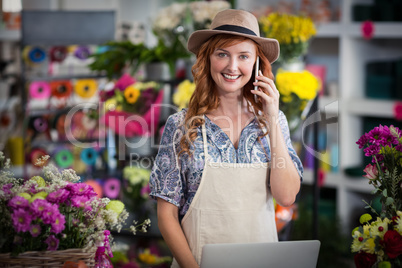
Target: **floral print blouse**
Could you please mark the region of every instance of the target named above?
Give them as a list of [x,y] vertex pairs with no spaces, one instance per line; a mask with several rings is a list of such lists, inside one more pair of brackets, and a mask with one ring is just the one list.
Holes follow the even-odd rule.
[[[160,147],[153,166],[150,177],[150,196],[155,199],[159,197],[179,207],[179,213],[181,218],[185,215],[199,186],[204,166],[204,153],[203,140],[201,126],[197,129],[197,135],[193,145],[189,148],[193,153],[191,157],[186,154],[182,154],[179,159],[177,155],[181,150],[180,144],[180,140],[184,132],[184,128],[183,123],[187,109],[182,109],[181,111],[169,116],[165,125],[161,139]],[[239,141],[238,149],[236,149],[227,135],[222,129],[205,116],[205,123],[208,146],[208,153],[212,162],[238,163],[253,163],[266,162],[270,161],[270,151],[267,140],[264,136],[259,143],[257,138],[262,132],[255,117],[242,131]],[[303,166],[291,143],[287,120],[284,114],[280,111],[279,115],[281,128],[287,145],[289,154],[302,180],[303,174]]]

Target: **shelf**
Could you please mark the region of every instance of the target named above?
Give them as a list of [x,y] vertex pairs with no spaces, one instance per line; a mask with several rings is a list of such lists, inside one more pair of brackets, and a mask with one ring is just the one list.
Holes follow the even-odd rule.
[[320,38],[337,38],[340,36],[341,30],[341,24],[338,22],[331,22],[329,23],[324,23],[317,26],[317,33],[315,37]]
[[[362,25],[362,22],[343,23],[337,22],[331,22],[329,23],[324,23],[317,26],[317,31],[316,38],[338,38],[342,35],[353,37],[362,38],[362,33],[361,29]],[[374,33],[373,38],[402,38],[402,22],[374,22]]]
[[337,97],[321,96],[319,98],[319,109],[327,114],[331,114],[338,115],[339,113],[339,100]]
[[[398,22],[375,22],[374,25],[374,33],[373,38],[402,38],[402,23]],[[348,36],[362,38],[361,28],[362,24],[361,22],[354,22],[352,23],[341,27],[343,32]]]
[[345,101],[344,106],[351,114],[361,116],[371,116],[385,118],[394,118],[393,108],[396,102],[397,101],[391,100],[367,99],[354,99]]
[[16,42],[20,41],[21,37],[21,31],[19,30],[10,30],[0,29],[0,41],[7,41]]
[[[374,190],[373,186],[369,184],[367,179],[363,177],[353,177],[342,175],[341,173],[327,172],[325,175],[324,183],[323,187],[339,189],[339,188],[343,188],[349,191],[364,193],[370,193]],[[305,169],[302,183],[308,185],[313,185],[314,180],[313,176],[314,176],[313,170],[309,169]]]
[[[335,188],[339,187],[339,183],[340,184],[342,179],[340,174],[338,173],[329,172],[325,174],[324,184],[323,187]],[[304,169],[303,180],[303,184],[312,185],[313,185],[314,181],[314,175],[313,170],[309,169]]]

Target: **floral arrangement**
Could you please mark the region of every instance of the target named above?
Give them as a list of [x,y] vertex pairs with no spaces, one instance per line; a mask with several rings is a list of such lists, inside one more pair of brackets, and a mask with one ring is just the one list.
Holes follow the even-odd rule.
[[275,12],[273,12],[267,15],[259,17],[260,26],[262,33],[265,37],[277,39],[280,45],[280,52],[281,50],[279,61],[282,62],[287,62],[298,57],[306,54],[308,49],[309,41],[316,33],[316,29],[314,23],[311,18],[305,16],[301,16],[290,14]]
[[351,251],[355,253],[355,263],[357,267],[392,267],[400,267],[402,263],[402,192],[401,188],[402,184],[402,131],[398,128],[391,125],[390,127],[380,125],[361,136],[357,143],[364,152],[366,157],[371,157],[372,163],[367,165],[364,170],[365,176],[374,187],[373,194],[379,195],[382,206],[382,210],[379,214],[369,203],[365,202],[372,213],[377,215],[377,219],[373,222],[370,214],[364,214],[361,218],[360,222],[364,225],[353,230],[352,235],[354,239],[352,244]]
[[275,80],[275,83],[280,94],[280,108],[284,113],[288,119],[290,132],[292,132],[297,129],[300,123],[303,112],[307,106],[307,104],[315,98],[320,87],[320,80],[315,77],[312,73],[306,70],[299,72],[286,71],[280,68],[277,72]]
[[[105,113],[101,120],[106,126],[112,129],[115,133],[129,137],[148,134],[155,130],[159,119],[160,108],[158,105],[163,101],[163,92],[160,84],[153,81],[145,82],[136,81],[134,78],[127,74],[124,74],[119,80],[115,82],[113,90],[103,92],[102,99],[104,102]],[[127,119],[132,116],[131,120]],[[140,116],[141,118],[135,117]]]
[[353,241],[351,247],[351,251],[356,254],[354,258],[355,264],[357,268],[378,267],[401,267],[402,263],[402,211],[397,211],[395,216],[391,218],[384,218],[378,217],[375,221],[370,214],[363,214],[360,218],[360,222],[363,226],[356,227],[352,232]]
[[[101,243],[105,241],[105,231],[113,230],[120,231],[129,216],[122,201],[105,198],[98,198],[92,187],[84,183],[79,183],[80,179],[72,169],[59,171],[54,165],[48,164],[49,155],[39,159],[36,165],[42,167],[43,176],[35,176],[27,180],[15,178],[10,170],[11,164],[9,160],[4,158],[4,154],[0,151],[0,212],[2,216],[0,220],[0,253],[10,253],[14,255],[28,251],[41,251],[46,250],[50,251],[80,248],[87,250],[95,249]],[[146,232],[146,227],[150,225],[150,221],[146,219],[145,223],[129,226],[134,233],[140,226]],[[108,235],[108,243],[112,242],[112,236]]]
[[152,209],[148,206],[143,205],[149,200],[150,200],[149,196],[150,190],[149,183],[150,173],[151,173],[149,169],[133,166],[126,166],[123,170],[124,187],[123,188],[124,194],[126,198],[126,203],[130,211],[137,212],[141,209],[150,211]]
[[184,80],[178,85],[176,90],[174,94],[173,95],[173,102],[180,110],[184,108],[188,107],[189,101],[195,89],[195,83],[194,83],[189,80]]

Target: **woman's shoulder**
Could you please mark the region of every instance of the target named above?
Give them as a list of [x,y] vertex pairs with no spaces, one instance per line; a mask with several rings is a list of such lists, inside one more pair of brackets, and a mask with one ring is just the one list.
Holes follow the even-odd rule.
[[166,123],[168,124],[172,124],[178,126],[183,125],[187,111],[187,108],[183,108],[183,109],[174,113],[170,115],[169,116]]

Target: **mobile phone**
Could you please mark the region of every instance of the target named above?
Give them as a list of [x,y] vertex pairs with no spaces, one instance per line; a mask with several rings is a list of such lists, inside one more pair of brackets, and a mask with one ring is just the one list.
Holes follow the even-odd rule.
[[[258,55],[256,60],[255,67],[255,82],[259,82],[258,81],[256,77],[258,76],[259,68],[259,57]],[[258,103],[258,96],[256,95],[254,95],[255,102]],[[258,90],[258,86],[254,86],[254,90]]]

